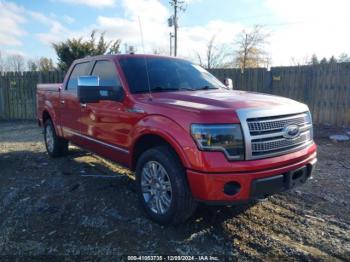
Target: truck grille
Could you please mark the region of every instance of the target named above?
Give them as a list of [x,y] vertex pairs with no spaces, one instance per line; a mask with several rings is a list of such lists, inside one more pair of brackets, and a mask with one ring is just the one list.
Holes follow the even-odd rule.
[[[306,145],[312,142],[312,122],[309,113],[302,113],[300,114],[268,117],[250,118],[246,119],[249,131],[251,143],[251,157],[255,159],[284,154],[289,152],[295,149]],[[298,127],[299,132],[291,138],[286,135],[286,131],[285,129],[292,125]]]
[[306,123],[308,123],[307,115],[305,113],[304,115],[286,118],[284,119],[279,119],[269,118],[252,120],[248,120],[248,123],[249,129],[252,135],[254,135],[282,129],[287,125],[295,124],[298,125],[302,125]]

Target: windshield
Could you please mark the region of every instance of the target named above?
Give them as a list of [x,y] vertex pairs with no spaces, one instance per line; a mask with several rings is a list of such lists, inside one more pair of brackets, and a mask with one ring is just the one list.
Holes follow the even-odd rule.
[[175,91],[186,90],[215,89],[224,88],[223,84],[212,75],[201,67],[184,60],[165,58],[155,58],[129,57],[120,59],[120,64],[127,80],[131,93],[141,93],[148,92],[148,85],[147,72],[146,68],[148,69],[148,73],[151,92],[157,92]]

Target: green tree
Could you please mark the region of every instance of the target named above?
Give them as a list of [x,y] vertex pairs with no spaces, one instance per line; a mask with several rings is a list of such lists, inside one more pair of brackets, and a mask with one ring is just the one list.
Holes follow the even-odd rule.
[[350,62],[350,57],[347,55],[349,54],[344,53],[340,54],[340,55],[338,59],[339,62],[341,63],[346,62]]
[[311,65],[315,65],[319,64],[319,61],[316,55],[317,54],[313,54],[310,62]]
[[113,54],[120,53],[120,48],[121,40],[110,41],[106,41],[104,37],[104,33],[101,34],[98,40],[96,38],[96,30],[92,31],[92,32],[89,40],[83,40],[83,38],[75,38],[69,39],[64,42],[56,43],[53,44],[53,48],[54,48],[58,57],[58,64],[59,68],[63,70],[67,70],[73,62],[74,60],[88,56],[93,56],[107,54]]
[[328,60],[324,57],[323,57],[320,62],[320,64],[327,64],[328,62]]
[[329,63],[332,64],[337,63],[337,59],[333,56],[329,59]]

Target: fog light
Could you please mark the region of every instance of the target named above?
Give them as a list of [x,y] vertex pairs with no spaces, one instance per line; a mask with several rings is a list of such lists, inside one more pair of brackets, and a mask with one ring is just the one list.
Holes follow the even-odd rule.
[[224,185],[224,193],[231,196],[237,194],[240,190],[241,187],[239,183],[235,182],[229,182]]

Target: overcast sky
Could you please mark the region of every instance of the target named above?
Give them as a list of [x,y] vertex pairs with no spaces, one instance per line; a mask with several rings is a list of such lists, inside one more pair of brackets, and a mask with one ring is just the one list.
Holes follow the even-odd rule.
[[[289,65],[292,59],[302,61],[306,56],[310,56],[314,53],[321,57],[337,56],[344,52],[350,54],[350,36],[349,32],[350,18],[350,0],[190,0],[186,0],[186,11],[180,14],[179,45],[179,55],[190,58],[196,51],[204,52],[206,44],[213,35],[217,35],[217,43],[232,46],[236,35],[245,28],[249,28],[256,24],[265,25],[266,30],[272,35],[267,46],[272,58],[273,65]],[[107,39],[121,38],[124,43],[140,46],[140,40],[138,16],[142,22],[146,53],[154,49],[169,50],[169,34],[170,30],[167,26],[167,19],[171,14],[172,10],[167,0],[12,0],[0,0],[0,49],[4,54],[19,53],[29,58],[36,58],[42,56],[52,57],[56,60],[55,54],[51,46],[52,42],[62,41],[70,37],[88,36],[92,29],[105,30]],[[139,46],[138,51],[142,50]]]

